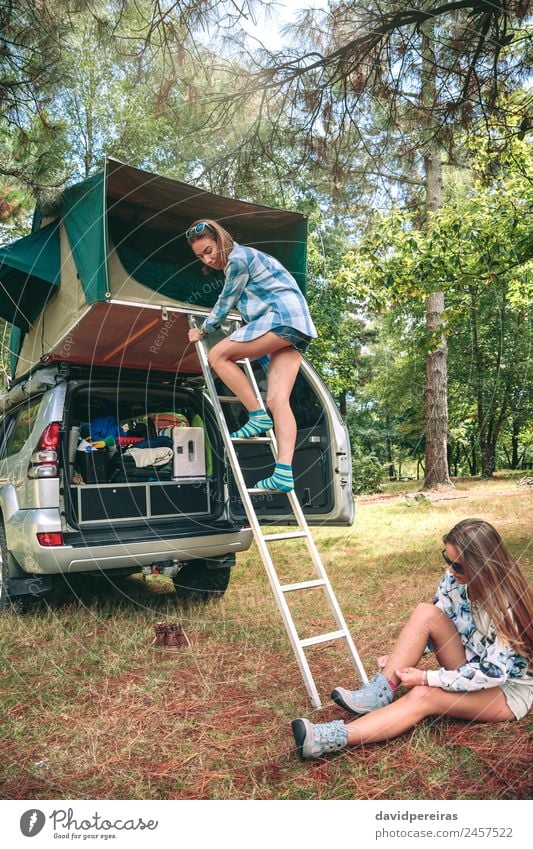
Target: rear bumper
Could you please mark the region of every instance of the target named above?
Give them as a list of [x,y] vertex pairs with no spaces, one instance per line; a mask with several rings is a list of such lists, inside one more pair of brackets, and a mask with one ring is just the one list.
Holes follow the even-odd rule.
[[5,525],[9,550],[24,572],[37,575],[89,572],[110,569],[133,569],[174,558],[183,561],[200,558],[211,558],[247,550],[253,539],[251,530],[237,528],[216,530],[212,528],[205,535],[176,533],[174,538],[165,533],[165,539],[155,534],[148,539],[122,542],[118,535],[127,531],[126,527],[117,532],[116,542],[83,546],[79,544],[45,547],[38,544],[37,533],[62,531],[58,511],[51,509],[16,511]]

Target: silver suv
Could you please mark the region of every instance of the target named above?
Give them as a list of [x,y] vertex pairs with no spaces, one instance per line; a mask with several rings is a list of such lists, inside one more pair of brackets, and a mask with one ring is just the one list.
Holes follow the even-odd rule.
[[[130,574],[137,572],[170,575],[180,598],[206,599],[226,592],[236,553],[248,549],[253,540],[222,445],[211,403],[204,392],[203,377],[101,367],[58,363],[38,368],[13,386],[2,399],[0,427],[0,610],[12,600],[34,598],[52,588],[55,576],[83,573]],[[304,361],[291,398],[298,425],[297,449],[294,459],[296,490],[310,524],[350,525],[354,519],[350,452],[346,430],[330,393],[309,364]],[[188,475],[176,474],[175,468],[154,466],[137,477],[129,471],[123,455],[137,438],[155,439],[168,413],[201,423],[204,433],[204,462]],[[270,473],[273,458],[268,444],[238,446],[240,460],[248,485]],[[254,496],[256,510],[263,523],[288,524],[287,499],[283,495]],[[80,440],[95,421],[107,420],[115,436],[102,451],[78,451]],[[225,410],[231,430],[243,424],[246,411],[236,403]],[[265,389],[266,376],[259,364],[254,365],[260,389]]]

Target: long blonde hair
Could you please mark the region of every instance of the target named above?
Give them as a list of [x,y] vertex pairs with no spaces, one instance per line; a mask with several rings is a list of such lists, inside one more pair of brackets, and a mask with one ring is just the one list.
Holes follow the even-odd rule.
[[[191,245],[196,241],[205,238],[212,238],[216,242],[218,251],[224,260],[224,266],[227,264],[229,256],[234,245],[234,240],[230,233],[215,221],[207,218],[202,218],[192,223],[188,229],[193,231],[187,241]],[[207,225],[207,231],[205,228],[199,233],[194,232],[194,228],[202,223]]]
[[457,547],[463,559],[463,574],[468,587],[468,595],[473,605],[479,604],[490,618],[499,637],[509,643],[516,652],[530,660],[533,656],[533,601],[530,589],[519,567],[509,552],[495,528],[486,521],[479,519],[465,519],[454,526],[443,538],[444,543],[450,543]]

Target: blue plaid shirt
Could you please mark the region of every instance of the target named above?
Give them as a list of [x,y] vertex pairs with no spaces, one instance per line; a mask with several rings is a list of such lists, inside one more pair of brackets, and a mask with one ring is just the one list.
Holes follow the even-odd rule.
[[236,307],[247,324],[230,335],[234,341],[249,341],[263,335],[278,326],[289,326],[314,339],[317,334],[305,299],[295,280],[279,261],[269,255],[255,249],[234,243],[224,271],[225,283],[219,298],[201,328],[207,333],[217,330],[232,308]]

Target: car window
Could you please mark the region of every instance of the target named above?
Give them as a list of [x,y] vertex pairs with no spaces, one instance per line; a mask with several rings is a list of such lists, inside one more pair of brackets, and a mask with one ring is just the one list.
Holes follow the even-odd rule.
[[0,427],[0,459],[4,459],[6,456],[6,447],[8,444],[16,423],[16,415],[10,414],[6,414],[3,418]]
[[39,410],[41,397],[26,402],[14,412],[15,424],[11,426],[10,432],[6,436],[4,456],[11,456],[17,453],[23,448],[31,433]]

